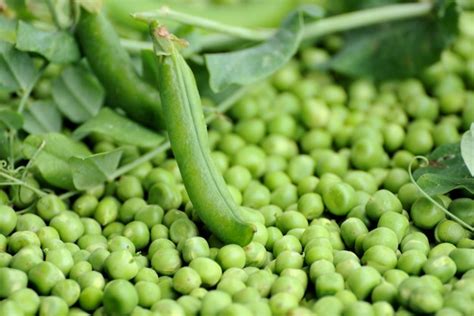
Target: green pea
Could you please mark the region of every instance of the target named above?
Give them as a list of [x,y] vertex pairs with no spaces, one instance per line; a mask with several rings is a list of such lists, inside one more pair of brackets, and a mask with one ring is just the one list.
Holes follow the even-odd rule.
[[274,295],[270,298],[269,303],[272,313],[276,315],[283,315],[290,311],[298,306],[298,298],[290,293],[282,292]]
[[297,189],[297,187],[292,184],[287,184],[279,187],[274,191],[272,192],[271,197],[271,204],[277,205],[278,206],[283,209],[285,209],[290,205],[297,202],[298,198]]
[[0,268],[0,298],[7,298],[16,291],[26,288],[28,282],[28,278],[25,272],[19,270],[8,268]]
[[112,252],[119,250],[128,250],[131,254],[135,254],[136,250],[135,246],[131,240],[123,236],[115,236],[110,239],[109,240],[107,244],[108,250]]
[[368,229],[362,220],[354,217],[350,217],[345,220],[341,225],[341,235],[346,245],[351,248],[354,247],[355,241],[358,236],[368,233]]
[[436,225],[435,232],[435,237],[437,241],[442,242],[448,242],[454,244],[458,244],[460,240],[468,236],[467,232],[461,225],[454,221],[450,220],[442,220]]
[[229,306],[232,302],[231,296],[227,293],[222,291],[216,290],[212,290],[207,293],[202,300],[202,304],[201,313],[203,315],[216,315],[222,310],[226,307]]
[[75,200],[72,207],[74,212],[76,212],[79,216],[84,217],[88,217],[93,215],[99,203],[98,199],[94,195],[88,194],[84,194]]
[[177,303],[181,306],[184,311],[186,315],[197,315],[201,309],[202,305],[201,301],[197,298],[190,295],[182,295],[177,301]]
[[427,260],[427,258],[425,254],[419,250],[413,249],[402,253],[398,260],[397,268],[411,275],[419,275],[423,267]]
[[[15,302],[18,306],[24,313],[26,315],[35,315],[39,308],[40,304],[40,298],[36,292],[29,288],[24,288],[19,290],[18,290],[13,293],[9,296],[9,300]],[[6,312],[5,315],[9,315]]]
[[277,273],[279,273],[285,269],[290,268],[302,268],[304,261],[305,257],[297,252],[285,250],[286,251],[281,252],[276,258],[275,268]]
[[405,272],[399,269],[390,269],[392,270],[387,270],[383,275],[384,280],[392,284],[396,287],[398,287],[401,283],[402,282],[410,276]]
[[202,237],[196,236],[197,237],[192,237],[185,240],[183,245],[182,252],[183,260],[188,263],[194,259],[200,257],[209,257],[209,246],[206,240]]
[[465,273],[470,270],[473,269],[474,265],[474,249],[460,248],[456,248],[458,249],[455,249],[449,253],[449,257],[455,262],[457,269],[456,269],[458,273]]
[[46,296],[41,298],[41,300],[39,308],[39,315],[41,316],[54,315],[59,315],[64,316],[68,314],[68,306],[66,302],[62,299],[58,297],[54,296]]
[[55,285],[54,286],[52,290],[52,294],[63,299],[64,303],[65,301],[68,306],[70,306],[74,305],[79,298],[81,290],[79,285],[76,281],[72,280],[61,280]]
[[377,167],[385,167],[388,162],[388,157],[384,150],[382,146],[379,142],[369,139],[361,139],[354,143],[351,149],[351,162],[357,169],[366,170]]
[[81,249],[85,249],[91,252],[98,248],[107,248],[107,240],[104,236],[95,234],[86,234],[81,237],[77,242],[77,244]]
[[360,190],[372,194],[377,191],[377,186],[374,177],[369,173],[364,171],[358,170],[352,170],[347,172],[347,173],[344,177],[344,181],[350,185],[356,190]]
[[106,261],[110,254],[110,253],[107,249],[103,248],[98,248],[91,253],[90,254],[87,259],[89,263],[91,263],[92,266],[94,270],[98,271],[102,271],[104,267]]
[[365,252],[371,247],[378,245],[383,245],[395,251],[398,247],[398,238],[396,234],[392,230],[385,227],[379,227],[372,230],[367,234],[363,240],[363,248]]
[[128,238],[134,244],[136,249],[139,250],[143,249],[144,247],[148,245],[150,239],[150,235],[149,230],[146,224],[142,222],[137,221],[133,221],[125,225],[123,232],[124,237]]
[[420,232],[414,232],[406,235],[403,239],[400,245],[401,245],[401,251],[403,252],[407,251],[411,249],[417,249],[421,251],[427,255],[430,249],[429,241],[426,235]]
[[367,203],[366,208],[366,213],[370,219],[374,220],[378,220],[384,213],[391,211],[400,213],[402,210],[402,204],[395,195],[391,192],[387,190],[380,190],[375,193]]
[[425,263],[423,267],[423,271],[427,274],[436,276],[444,283],[448,282],[455,274],[457,269],[456,264],[450,257],[446,256],[442,256],[434,258],[429,258]]
[[330,273],[326,273],[319,276],[316,280],[316,293],[318,297],[320,297],[329,295],[333,295],[340,291],[344,289],[344,281],[343,276],[335,272]]
[[230,277],[225,278],[221,279],[217,285],[216,289],[227,293],[232,296],[233,295],[246,287],[245,283],[242,281],[238,279]]
[[342,314],[344,316],[345,316],[366,315],[371,316],[375,315],[374,311],[372,307],[369,303],[362,301],[357,301],[345,308]]
[[199,257],[194,259],[190,262],[189,266],[197,272],[201,278],[202,284],[206,287],[211,287],[217,284],[220,279],[222,275],[222,269],[220,265],[211,259],[203,257]]
[[180,268],[182,264],[181,259],[177,250],[169,248],[164,248],[166,249],[161,249],[156,251],[151,259],[151,264],[154,269],[159,273],[166,275],[172,275]]
[[288,211],[284,212],[276,218],[276,226],[284,233],[286,233],[292,229],[297,228],[307,228],[308,226],[308,222],[305,216],[302,214],[296,211]]
[[385,227],[390,229],[396,233],[399,242],[401,242],[404,237],[408,231],[409,225],[409,220],[403,215],[397,212],[389,211],[382,214],[382,215],[379,219],[377,226],[380,227]]
[[85,287],[81,292],[79,298],[79,305],[83,310],[87,311],[91,311],[91,312],[99,310],[100,305],[101,306],[103,298],[103,294],[104,294],[102,290],[95,287]]
[[232,267],[244,268],[246,261],[246,257],[245,252],[242,247],[235,245],[231,244],[225,246],[220,249],[217,255],[217,261],[224,271]]
[[25,247],[30,245],[35,246],[40,246],[40,241],[37,235],[34,233],[30,231],[23,231],[21,232],[16,232],[11,235],[8,240],[8,249],[11,254],[15,254],[16,253],[21,249]]
[[129,282],[125,280],[114,280],[108,283],[104,291],[103,300],[103,305],[108,313],[115,314],[129,314],[137,305],[139,301],[138,294],[136,290],[133,285]]
[[8,253],[4,252],[0,252],[0,268],[7,267],[9,266],[13,256]]
[[397,297],[398,291],[396,287],[391,283],[387,282],[382,282],[374,288],[372,292],[371,297],[372,302],[377,302],[384,301],[389,303],[393,305],[397,303]]
[[135,288],[138,295],[138,304],[143,307],[148,308],[152,306],[155,302],[159,300],[161,296],[161,292],[159,287],[156,283],[145,281],[140,281],[135,284]]
[[298,201],[298,211],[306,217],[306,219],[311,220],[317,218],[321,216],[324,210],[324,206],[323,201],[320,195],[316,193],[304,193]]
[[0,205],[0,234],[2,234],[6,236],[10,235],[10,233],[12,233],[16,226],[17,222],[17,216],[14,210],[10,207],[6,205]]
[[89,262],[85,261],[80,261],[82,262],[78,262],[73,265],[69,273],[69,278],[74,280],[78,281],[79,278],[83,273],[92,271],[92,266]]
[[445,214],[442,209],[433,204],[431,201],[424,197],[419,197],[413,204],[411,208],[410,213],[411,218],[416,226],[423,229],[430,229],[432,228],[443,219],[445,218]]
[[169,235],[172,241],[173,241],[178,244],[179,242],[198,235],[198,230],[194,222],[193,222],[188,219],[182,218],[177,220],[172,223],[169,229]]
[[148,203],[152,204],[156,204],[160,206],[165,210],[173,209],[177,208],[181,205],[182,201],[182,197],[176,185],[171,185],[163,183],[155,183],[150,189],[148,193]]
[[244,249],[246,257],[246,265],[248,266],[263,267],[266,262],[267,258],[267,253],[265,247],[262,243],[256,242],[252,242],[245,246]]
[[253,288],[257,290],[261,297],[266,297],[270,294],[272,286],[275,280],[274,275],[273,275],[269,272],[265,270],[258,270],[250,275],[246,283],[248,287]]
[[28,279],[39,293],[45,295],[49,294],[52,289],[56,283],[65,279],[64,275],[58,267],[53,264],[49,262],[41,262],[31,268],[28,273]]
[[118,250],[111,253],[110,254],[105,261],[105,269],[108,275],[113,279],[122,279],[129,280],[135,277],[138,272],[139,267],[132,254],[127,250]]
[[108,224],[103,228],[102,235],[109,239],[115,236],[120,235],[122,234],[124,227],[125,227],[123,223],[117,222],[113,222]]
[[350,290],[356,295],[359,300],[364,299],[370,295],[372,291],[381,281],[381,276],[379,272],[375,268],[368,266],[363,266],[358,269],[354,270],[349,276],[347,280],[347,284]]
[[143,198],[144,194],[142,186],[139,179],[137,177],[130,175],[123,175],[119,180],[117,185],[117,189],[116,193],[120,200],[125,201],[131,198]]
[[51,249],[46,252],[46,256],[45,260],[52,263],[61,270],[61,272],[65,275],[67,275],[74,264],[74,261],[72,255],[67,248],[63,247],[60,248],[52,249]]
[[362,262],[368,266],[374,267],[376,270],[382,274],[386,271],[395,268],[397,265],[397,256],[394,250],[386,246],[380,245],[375,245],[366,250],[362,258]]
[[314,312],[318,315],[341,315],[343,311],[344,307],[343,303],[337,298],[333,296],[326,296],[316,301],[312,308],[313,312]]
[[42,218],[46,220],[50,220],[57,215],[62,211],[66,210],[66,206],[62,200],[57,196],[53,194],[48,194],[48,195],[41,197],[38,201],[36,205],[37,211]]
[[443,307],[443,299],[442,294],[435,290],[431,288],[420,287],[413,290],[410,297],[409,301],[409,305],[412,310],[416,312],[423,313],[433,313],[437,311]]
[[421,128],[413,128],[408,130],[404,143],[404,148],[412,153],[416,155],[421,155],[426,154],[431,151],[432,147],[434,146],[434,142],[432,137],[430,131],[424,128],[420,127]]
[[94,218],[103,226],[105,226],[110,223],[116,220],[118,216],[119,203],[115,198],[107,196],[100,201],[95,210],[94,214]]
[[472,314],[473,309],[472,304],[472,299],[469,294],[469,293],[462,291],[458,290],[454,290],[447,294],[444,298],[444,306],[447,307],[453,308],[460,312],[464,315],[467,315]]
[[355,197],[355,192],[353,188],[348,184],[341,182],[335,183],[328,188],[328,190],[323,193],[323,198],[324,202],[330,213],[339,216],[345,215],[354,207],[356,202]]

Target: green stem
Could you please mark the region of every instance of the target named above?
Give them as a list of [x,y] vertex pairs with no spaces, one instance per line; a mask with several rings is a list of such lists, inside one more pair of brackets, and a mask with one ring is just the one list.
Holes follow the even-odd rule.
[[[159,154],[165,151],[170,149],[170,143],[171,142],[167,141],[161,145],[153,150],[147,153],[130,163],[125,165],[118,169],[108,177],[108,181],[112,181],[115,179],[132,170],[141,164],[148,161],[152,159]],[[244,87],[238,90],[222,102],[217,106],[216,111],[206,116],[206,123],[209,123],[221,114],[228,110],[239,100],[246,94],[248,89]]]
[[168,7],[164,6],[159,9],[152,11],[136,13],[132,14],[132,17],[138,20],[147,22],[148,23],[157,19],[168,19],[176,22],[201,28],[230,35],[239,38],[255,41],[261,41],[266,39],[271,36],[274,32],[273,30],[256,30],[238,26],[229,25],[216,21],[180,12],[171,9]]
[[[305,25],[303,39],[308,40],[313,40],[326,35],[390,21],[401,20],[423,16],[431,12],[433,5],[431,2],[423,2],[419,3],[398,4],[363,10],[338,15],[322,19]],[[196,26],[223,34],[219,37],[212,38],[209,42],[201,42],[201,50],[211,49],[215,47],[223,47],[237,43],[240,40],[261,41],[267,39],[275,34],[275,29],[256,30],[243,27],[237,27],[212,20],[194,16],[168,9],[163,9],[132,14],[134,18],[148,22],[155,19],[168,19],[184,24]]]
[[32,186],[27,183],[16,178],[2,171],[0,171],[0,177],[7,179],[11,181],[28,189],[29,189],[41,197],[46,196],[47,194],[41,190]]
[[353,12],[322,19],[305,25],[304,35],[303,39],[314,39],[322,36],[352,29],[390,21],[407,19],[425,15],[431,12],[433,6],[431,2],[423,2],[419,3],[416,3],[389,5],[381,7]]
[[408,169],[409,176],[411,181],[423,195],[426,198],[436,206],[442,210],[443,212],[469,231],[474,233],[474,227],[471,226],[455,215],[449,211],[442,205],[435,200],[421,188],[415,180],[412,174],[412,166],[414,162],[418,159],[419,159],[425,162],[425,163],[429,163],[428,159],[426,157],[422,156],[415,156],[411,162],[410,163]]

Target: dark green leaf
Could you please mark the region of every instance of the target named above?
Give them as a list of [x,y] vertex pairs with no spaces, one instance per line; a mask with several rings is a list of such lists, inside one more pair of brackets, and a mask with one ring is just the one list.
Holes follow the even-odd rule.
[[67,118],[76,123],[81,123],[95,116],[100,109],[103,103],[105,95],[104,90],[96,78],[92,73],[88,71],[82,66],[68,66],[62,73],[53,83],[52,93],[53,98],[59,109]]
[[164,137],[132,121],[108,108],[103,108],[98,115],[84,123],[74,131],[73,136],[77,139],[81,139],[91,133],[95,132],[111,138],[115,141],[122,144],[127,144],[145,148],[152,148],[157,146],[164,141]]
[[439,59],[441,53],[445,47],[451,43],[457,31],[458,14],[454,0],[442,2],[432,14],[423,17],[373,26],[354,31],[348,33],[344,48],[330,61],[329,67],[337,72],[354,77],[371,77],[377,79],[400,78],[418,75],[422,70]]
[[[289,60],[296,52],[302,39],[303,31],[303,11],[299,11],[294,12],[285,20],[280,28],[275,35],[263,43],[249,48],[237,51],[225,53],[209,54],[205,55],[207,67],[210,74],[210,86],[216,92],[226,87],[234,84],[241,85],[247,85],[262,80],[273,73],[289,61]],[[319,11],[319,17],[322,16],[322,11]],[[311,14],[316,17],[317,13]]]
[[0,109],[0,128],[4,127],[3,128],[12,130],[16,130],[20,129],[23,125],[23,118],[21,114],[15,111],[8,109]]
[[466,132],[463,136],[461,142],[461,152],[463,160],[466,165],[472,176],[474,176],[474,122],[471,126],[470,130],[466,131]]
[[433,196],[434,195],[443,194],[455,189],[463,188],[474,193],[474,179],[470,174],[462,158],[461,153],[460,144],[449,144],[440,146],[429,155],[427,157],[429,161],[429,165],[425,167],[417,169],[414,173],[414,177],[421,188],[428,194]]
[[[92,155],[85,145],[70,138],[62,134],[53,133],[42,135],[31,135],[26,138],[23,144],[23,150],[26,157],[31,160],[36,155],[32,163],[33,167],[46,182],[56,187],[69,190],[75,189],[72,176],[72,171],[68,161],[72,157],[78,157],[82,158]],[[44,147],[39,150],[42,145]]]
[[9,19],[4,16],[0,15],[0,41],[5,41],[13,44],[15,42],[16,38],[16,21],[11,19]]
[[455,189],[465,189],[474,194],[474,178],[453,178],[449,176],[438,174],[431,173],[429,174],[425,174],[418,179],[417,182],[420,187],[424,189],[424,190],[428,195],[433,196],[447,193]]
[[27,53],[21,52],[17,50],[9,43],[0,41],[0,88],[4,89],[10,92],[22,90],[24,91],[28,89],[35,80],[37,76],[38,72],[34,65],[32,60]]
[[33,102],[29,108],[24,112],[24,130],[31,134],[41,134],[53,132],[59,132],[62,127],[62,117],[56,106],[52,100],[42,100]]
[[30,52],[34,52],[40,54],[51,62],[56,63],[71,63],[79,60],[80,54],[78,46],[74,38],[68,33],[63,31],[53,32],[48,32],[40,30],[25,22],[19,21],[17,29],[17,37],[16,48],[23,51]]
[[74,185],[76,189],[83,190],[89,189],[97,186],[107,181],[108,177],[116,170],[119,165],[122,153],[122,150],[114,150],[114,151],[92,155],[85,158],[71,157],[69,161],[72,171]]

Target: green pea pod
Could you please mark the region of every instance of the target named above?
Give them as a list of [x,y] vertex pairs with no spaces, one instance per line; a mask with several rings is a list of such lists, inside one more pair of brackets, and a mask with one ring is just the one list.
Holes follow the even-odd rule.
[[152,33],[157,51],[160,56],[159,67],[159,81],[163,111],[171,147],[178,164],[189,197],[200,218],[213,234],[226,243],[233,243],[244,246],[250,242],[253,236],[254,230],[252,226],[244,221],[240,212],[230,193],[222,176],[214,165],[208,144],[207,131],[199,94],[193,73],[176,47],[177,41],[166,29],[157,25],[152,25]]
[[102,13],[93,13],[82,9],[80,19],[76,28],[76,34],[83,53],[86,57],[93,71],[105,88],[107,97],[107,102],[109,106],[118,107],[124,110],[131,119],[157,130],[163,128],[164,124],[161,111],[160,97],[157,89],[142,80],[138,76],[134,70],[129,55],[120,44],[119,38],[112,25]]

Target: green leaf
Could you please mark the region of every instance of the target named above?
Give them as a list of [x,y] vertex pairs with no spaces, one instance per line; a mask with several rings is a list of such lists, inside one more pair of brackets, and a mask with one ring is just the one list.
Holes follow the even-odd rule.
[[[263,43],[246,49],[226,53],[206,54],[205,58],[208,70],[210,74],[210,86],[216,92],[234,84],[241,85],[247,85],[261,80],[269,76],[289,61],[296,52],[302,39],[303,33],[303,11],[298,10],[292,13],[283,23],[275,35]],[[322,16],[322,11],[311,13],[314,16]]]
[[69,161],[72,170],[73,182],[76,189],[83,190],[89,189],[97,186],[107,181],[108,177],[116,170],[119,165],[122,154],[122,150],[114,150],[114,151],[92,155],[85,158],[71,157]]
[[463,160],[471,174],[471,176],[474,176],[474,123],[472,124],[471,125],[470,130],[466,131],[461,140],[461,152]]
[[81,139],[93,132],[95,132],[111,138],[115,141],[122,144],[127,144],[145,148],[152,148],[157,146],[164,141],[164,137],[132,121],[108,108],[103,108],[98,115],[87,121],[74,131],[73,137],[77,139]]
[[71,63],[80,60],[80,54],[78,46],[74,38],[68,33],[63,31],[53,32],[48,32],[40,30],[29,24],[19,20],[17,30],[17,37],[16,48],[22,51],[38,53],[50,61],[50,62],[62,64]]
[[8,109],[0,109],[0,128],[8,129],[12,130],[16,130],[20,129],[23,125],[23,118],[21,114],[15,111]]
[[25,91],[35,82],[38,72],[34,65],[32,60],[27,53],[21,52],[17,50],[9,43],[0,41],[0,88],[4,89],[10,92],[22,90]]
[[53,98],[59,109],[68,119],[75,123],[81,123],[95,116],[100,109],[104,101],[105,95],[104,89],[96,78],[92,73],[88,71],[82,66],[68,66],[57,79],[53,83],[52,92]]
[[418,75],[425,68],[438,60],[443,49],[452,42],[457,32],[457,26],[458,15],[454,0],[441,1],[433,13],[424,17],[372,26],[347,33],[347,37],[343,49],[327,64],[331,69],[342,74],[354,77],[369,77],[377,79],[401,78]]
[[92,155],[85,145],[70,138],[62,134],[56,133],[50,133],[42,135],[30,135],[24,140],[23,147],[23,151],[28,160],[33,158],[32,165],[34,169],[43,180],[53,186],[68,190],[75,190],[71,168],[68,161],[72,157],[78,157],[82,158]]
[[62,127],[62,117],[56,106],[52,100],[41,100],[33,102],[29,108],[24,112],[24,124],[23,129],[31,134],[43,134],[51,132],[60,132]]
[[2,15],[0,15],[0,41],[3,41],[8,42],[13,44],[15,42],[16,38],[16,21],[11,19],[9,19]]
[[474,179],[470,174],[462,158],[460,144],[457,144],[451,144],[443,145],[434,150],[427,158],[429,161],[429,165],[425,167],[417,169],[414,173],[414,177],[419,186],[428,194],[432,196],[446,193],[456,189],[465,189],[474,194]]

